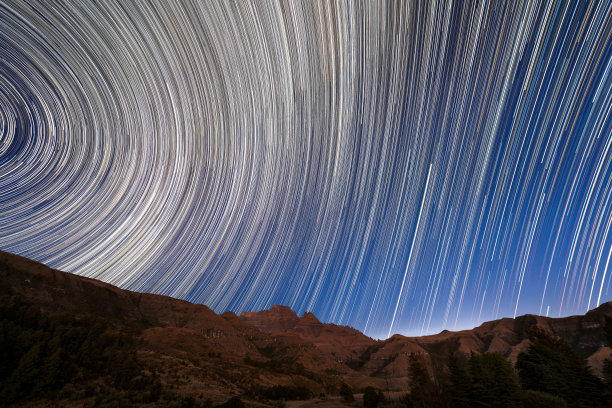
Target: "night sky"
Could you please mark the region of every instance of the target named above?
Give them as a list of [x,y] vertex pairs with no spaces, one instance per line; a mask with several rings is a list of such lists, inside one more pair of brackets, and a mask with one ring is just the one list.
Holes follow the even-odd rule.
[[327,1],[222,0],[204,1],[62,1],[0,1],[0,248],[69,272],[98,279],[132,290],[158,293],[206,304],[216,311],[253,311],[284,303],[300,313],[311,310],[320,320],[353,326],[379,339],[394,333],[417,335],[470,327],[487,320],[529,313],[556,316],[584,313],[612,297],[612,1],[525,2]]

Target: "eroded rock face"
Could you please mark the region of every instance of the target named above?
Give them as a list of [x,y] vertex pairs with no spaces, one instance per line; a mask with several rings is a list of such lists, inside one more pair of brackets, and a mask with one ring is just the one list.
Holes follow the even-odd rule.
[[[126,291],[102,282],[54,270],[34,261],[0,251],[0,283],[7,291],[32,303],[43,312],[52,315],[70,315],[78,318],[90,316],[102,317],[115,329],[137,337],[140,360],[152,371],[162,371],[169,367],[167,374],[159,376],[164,381],[173,382],[175,378],[193,378],[195,382],[185,382],[183,391],[188,395],[193,391],[188,384],[204,383],[221,401],[236,393],[243,393],[275,385],[302,384],[310,388],[314,396],[339,387],[339,376],[349,374],[357,379],[365,378],[314,344],[288,330],[300,323],[300,318],[287,307],[273,307],[268,314],[270,327],[280,327],[273,333],[263,331],[230,312],[218,315],[205,306],[163,296]],[[305,325],[323,326],[313,315],[304,320]]]
[[364,351],[378,342],[366,336],[354,328],[321,322],[317,319],[315,315],[309,312],[304,313],[302,317],[298,317],[296,313],[286,306],[273,305],[270,309],[257,312],[246,312],[241,315],[242,320],[268,333],[281,332],[294,334],[314,345],[323,352],[330,355],[336,361],[342,363],[358,360]]
[[259,328],[259,329],[269,333],[278,332],[289,332],[300,320],[295,312],[291,310],[288,306],[274,305],[270,309],[258,312],[245,312],[240,316],[242,320]]
[[[527,330],[532,324],[555,332],[586,357],[595,371],[600,372],[603,362],[612,352],[605,336],[606,318],[612,318],[612,302],[608,302],[582,316],[575,316],[559,319],[528,315],[512,319],[507,318],[485,323],[473,329],[456,332],[444,331],[433,336],[407,337],[398,334],[384,341],[373,340],[354,328],[321,322],[314,314],[306,312],[301,318],[287,306],[276,305],[267,310],[256,312],[245,312],[240,317],[229,311],[218,315],[205,306],[163,296],[130,292],[99,281],[61,272],[25,258],[0,251],[0,282],[5,289],[30,301],[46,313],[78,316],[93,315],[105,318],[118,330],[138,333],[142,359],[152,367],[163,367],[166,361],[176,361],[177,373],[185,366],[209,387],[218,387],[217,394],[224,397],[227,393],[278,384],[306,384],[316,394],[345,382],[358,389],[367,385],[405,389],[408,375],[408,358],[411,353],[425,353],[430,360],[444,360],[450,351],[471,352],[497,352],[514,362],[520,352],[529,346]],[[177,361],[190,361],[184,364]]]
[[418,337],[407,337],[396,335],[377,345],[363,359],[363,365],[359,371],[367,375],[380,375],[392,378],[408,372],[408,356],[412,353],[424,353],[435,359],[443,359],[451,351],[458,351],[465,354],[473,352],[496,352],[507,358],[514,364],[519,354],[530,346],[528,328],[534,325],[542,329],[555,333],[566,341],[577,351],[586,358],[595,373],[600,374],[602,369],[604,360],[612,355],[605,333],[606,319],[612,319],[612,302],[608,302],[582,316],[574,316],[563,318],[552,318],[530,315],[521,316],[514,319],[506,318],[485,323],[473,329],[455,332],[445,331],[435,335]]

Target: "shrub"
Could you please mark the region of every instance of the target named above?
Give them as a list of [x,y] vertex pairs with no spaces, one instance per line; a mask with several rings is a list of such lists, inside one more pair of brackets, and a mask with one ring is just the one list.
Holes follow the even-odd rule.
[[562,408],[567,408],[567,403],[561,398],[551,394],[543,392],[531,390],[521,391],[521,400],[524,408],[547,408],[551,407]]
[[372,386],[368,386],[364,392],[363,398],[364,408],[377,408],[378,404],[384,402],[384,397],[381,391],[376,389]]
[[263,393],[264,397],[271,400],[307,400],[313,396],[312,392],[308,388],[301,386],[290,386],[279,385],[266,389]]
[[340,394],[343,398],[345,402],[353,402],[354,398],[352,390],[346,383],[342,383],[340,390]]
[[224,403],[220,405],[219,405],[215,408],[245,408],[245,406],[241,399],[237,396],[234,396],[229,399]]

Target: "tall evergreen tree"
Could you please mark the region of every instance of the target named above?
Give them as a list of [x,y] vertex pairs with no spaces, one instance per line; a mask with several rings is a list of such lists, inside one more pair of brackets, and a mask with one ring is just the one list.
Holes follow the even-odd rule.
[[449,372],[449,380],[448,397],[451,401],[454,408],[470,408],[474,406],[473,395],[473,388],[468,369],[468,360],[464,355],[453,351],[449,356],[448,366]]
[[516,363],[523,389],[541,391],[561,397],[567,402],[569,407],[589,408],[606,406],[603,396],[603,384],[591,371],[585,359],[578,354],[561,338],[537,328],[531,328],[529,334],[532,343],[526,352],[520,353]]
[[[604,397],[605,401],[610,401],[610,405],[612,405],[612,358],[609,358],[604,361],[604,364],[602,374],[604,385]],[[612,347],[612,317],[606,316],[605,321],[605,329],[608,345],[610,347]]]
[[431,376],[427,368],[426,357],[422,354],[412,353],[409,357],[409,377],[412,385],[411,386],[410,400],[413,406],[417,408],[423,407],[430,408],[444,408],[450,406],[449,398],[443,394],[441,372],[437,372],[438,375]]
[[602,375],[603,375],[604,387],[605,388],[604,393],[604,397],[606,401],[610,401],[611,406],[612,404],[612,358],[607,358],[604,363]]
[[517,408],[521,406],[520,399],[520,388],[518,379],[511,364],[503,357],[497,353],[483,353],[481,354],[473,353],[469,361],[470,376],[472,381],[472,406],[485,406],[493,408]]

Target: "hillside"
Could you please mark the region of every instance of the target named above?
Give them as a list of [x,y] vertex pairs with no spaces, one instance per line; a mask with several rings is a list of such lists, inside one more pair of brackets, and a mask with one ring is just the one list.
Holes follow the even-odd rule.
[[[0,285],[4,314],[2,340],[5,350],[11,350],[18,357],[2,367],[5,384],[16,400],[43,401],[53,387],[59,388],[60,394],[78,401],[99,399],[101,391],[108,394],[108,406],[112,406],[113,398],[126,398],[132,402],[153,403],[157,401],[197,401],[201,404],[219,404],[236,394],[253,403],[276,398],[279,390],[300,398],[323,395],[338,395],[343,382],[358,391],[369,385],[392,391],[406,391],[409,385],[409,356],[413,353],[424,355],[430,365],[438,361],[443,364],[450,352],[470,353],[497,352],[515,363],[518,354],[529,346],[529,327],[536,326],[555,333],[569,343],[573,349],[588,359],[595,372],[600,372],[604,359],[610,356],[610,348],[606,338],[606,324],[612,317],[612,302],[606,303],[584,315],[556,319],[530,315],[487,322],[476,328],[457,332],[444,331],[436,335],[420,337],[406,337],[397,334],[384,341],[373,340],[353,328],[320,322],[312,313],[306,313],[301,317],[286,306],[274,306],[268,310],[237,315],[231,312],[218,315],[205,306],[163,296],[130,292],[102,282],[62,272],[19,256],[0,251]],[[16,376],[28,351],[20,349],[29,343],[38,351],[31,364],[55,367],[50,355],[57,347],[71,364],[66,381],[70,388],[52,379],[44,388]],[[130,367],[123,380],[118,382],[116,370],[124,372],[127,360]],[[25,337],[22,347],[10,336],[13,332]],[[90,350],[104,356],[104,363],[97,364]],[[91,362],[81,368],[82,359]]]

